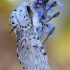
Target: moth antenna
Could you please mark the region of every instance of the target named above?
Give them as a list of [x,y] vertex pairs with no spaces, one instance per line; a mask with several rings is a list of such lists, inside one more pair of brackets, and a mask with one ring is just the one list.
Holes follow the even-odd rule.
[[52,33],[53,35],[53,33],[55,29],[55,27],[53,27],[50,31],[47,37],[43,43],[43,45]]
[[53,16],[51,16],[53,17],[46,21],[48,22],[54,18],[58,17],[60,14],[60,12],[55,13]]
[[49,9],[56,6],[57,5],[56,1],[53,1],[51,5],[47,10],[48,12],[49,10]]

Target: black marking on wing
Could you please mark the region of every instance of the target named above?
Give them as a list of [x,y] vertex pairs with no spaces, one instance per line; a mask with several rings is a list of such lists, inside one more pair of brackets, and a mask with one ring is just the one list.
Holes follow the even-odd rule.
[[39,48],[44,49],[43,45],[42,47]]
[[39,40],[39,37],[37,37],[37,40]]
[[19,11],[22,12],[22,10]]
[[25,69],[25,67],[22,68]]
[[20,62],[19,60],[20,64],[22,63]]
[[19,56],[17,52],[17,57],[19,57]]
[[43,55],[46,55],[46,52],[44,52]]
[[15,24],[13,21],[12,24]]
[[17,39],[17,43],[20,39],[20,32],[18,31],[16,31]]
[[13,15],[12,18],[14,17]]
[[18,11],[16,10],[15,10],[13,11]]
[[32,47],[38,48],[38,46],[36,45]]
[[24,27],[27,28],[27,26]]
[[18,61],[20,62],[20,59],[18,59],[19,58],[19,54],[17,52],[17,57]]
[[23,50],[24,46],[24,44],[22,47]]

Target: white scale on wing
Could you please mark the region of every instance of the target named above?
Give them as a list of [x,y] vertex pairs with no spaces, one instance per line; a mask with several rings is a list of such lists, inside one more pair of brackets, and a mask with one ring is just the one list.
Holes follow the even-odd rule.
[[34,8],[33,7],[34,2],[30,1],[32,2],[26,3],[26,2],[21,5],[15,10],[13,11],[11,15],[9,21],[10,19],[10,24],[13,28],[14,31],[16,35],[17,41],[17,55],[18,59],[24,70],[50,70],[50,66],[48,60],[48,58],[44,49],[43,45],[42,45],[38,36],[38,34],[36,30],[36,29],[39,25],[38,15],[37,14]]

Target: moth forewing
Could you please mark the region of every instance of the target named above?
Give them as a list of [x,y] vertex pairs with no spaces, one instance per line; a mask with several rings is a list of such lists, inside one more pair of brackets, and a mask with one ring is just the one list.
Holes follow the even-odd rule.
[[[17,56],[20,63],[25,70],[50,70],[50,66],[48,62],[48,58],[46,54],[45,49],[43,47],[42,43],[40,41],[37,30],[36,29],[39,25],[38,24],[39,22],[37,13],[33,7],[33,5],[32,5],[29,7],[27,6],[31,5],[29,3],[27,4],[23,3],[23,4],[18,7],[20,8],[17,8],[17,10],[15,14],[13,14],[17,17],[13,18],[18,22],[18,26],[16,28],[15,35],[16,33],[17,43]],[[15,23],[16,25],[16,22],[11,18],[10,21]],[[29,11],[30,9],[31,11],[32,12]],[[12,25],[14,26],[13,23]],[[11,17],[12,15],[13,15],[12,13]],[[35,20],[36,18],[36,22]],[[33,15],[30,15],[31,14]]]

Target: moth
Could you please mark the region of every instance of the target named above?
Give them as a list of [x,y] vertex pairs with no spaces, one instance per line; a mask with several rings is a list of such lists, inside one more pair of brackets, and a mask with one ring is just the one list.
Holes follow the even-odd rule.
[[40,39],[37,29],[40,25],[41,27],[41,22],[39,22],[39,19],[38,14],[35,9],[34,6],[34,1],[30,1],[30,2],[27,3],[27,2],[22,3],[18,8],[11,13],[9,21],[10,21],[10,27],[11,25],[13,29],[12,30],[10,33],[13,31],[14,31],[16,36],[17,42],[17,57],[21,65],[24,70],[50,70],[50,66],[48,60],[48,58],[45,51],[44,47],[41,42]]
[[17,55],[18,59],[24,70],[50,70],[50,66],[48,61],[48,57],[47,56],[44,48],[42,44],[39,39],[38,33],[36,29],[39,25],[39,22],[37,13],[34,9],[32,5],[33,5],[33,2],[29,2],[31,3],[24,3],[17,8],[17,9],[13,11],[11,15],[9,20],[10,22],[10,24],[13,28],[16,35],[17,41]]

